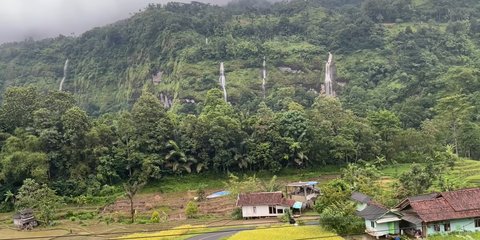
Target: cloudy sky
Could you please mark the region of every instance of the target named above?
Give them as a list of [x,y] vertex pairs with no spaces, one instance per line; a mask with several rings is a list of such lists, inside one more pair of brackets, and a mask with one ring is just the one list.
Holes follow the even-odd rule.
[[[58,36],[59,34],[68,35],[74,34],[78,35],[96,26],[101,26],[125,18],[129,17],[131,13],[136,12],[148,5],[148,3],[165,3],[172,0],[0,0],[0,43],[15,41],[21,41],[28,37],[39,39]],[[216,4],[224,4],[229,0],[196,0],[200,2],[206,2]],[[178,2],[189,2],[192,0],[174,0]]]

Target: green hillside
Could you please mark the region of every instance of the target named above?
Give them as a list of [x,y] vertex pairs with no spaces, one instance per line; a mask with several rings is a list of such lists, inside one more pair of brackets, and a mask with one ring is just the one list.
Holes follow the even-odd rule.
[[[199,3],[151,5],[127,19],[88,31],[77,37],[62,36],[38,41],[28,40],[0,45],[0,89],[3,94],[0,115],[0,211],[12,209],[15,205],[8,201],[22,187],[50,187],[71,203],[94,196],[108,196],[124,183],[130,188],[167,177],[200,173],[211,174],[275,173],[292,170],[318,169],[364,162],[408,168],[413,162],[429,166],[445,167],[458,157],[480,160],[480,3],[476,0],[297,0],[272,4],[266,1],[240,0],[223,7]],[[333,53],[337,71],[334,87],[337,97],[332,97],[320,93],[329,51]],[[228,102],[224,102],[219,83],[219,65],[224,61]],[[469,165],[458,165],[454,170],[469,173],[469,180],[476,181],[476,161]],[[265,56],[267,69],[266,96],[262,93],[261,68]],[[69,62],[62,93],[58,91],[67,58]],[[28,177],[46,186],[36,185]]]
[[[306,106],[311,103],[323,80],[323,69],[329,50],[335,54],[340,79],[349,84],[339,90],[342,101],[357,114],[370,110],[386,108],[393,109],[401,115],[412,115],[412,104],[418,106],[418,119],[401,119],[411,126],[418,127],[421,121],[433,113],[429,110],[449,87],[443,79],[470,73],[476,79],[479,24],[477,22],[479,4],[475,1],[448,1],[372,0],[366,1],[354,0],[344,1],[318,0],[271,4],[267,2],[243,1],[233,3],[226,7],[218,7],[198,3],[188,4],[170,3],[163,7],[152,5],[128,19],[106,26],[93,29],[77,37],[60,36],[53,39],[4,44],[0,48],[0,81],[2,89],[11,86],[30,84],[42,89],[58,89],[65,60],[70,59],[64,90],[74,94],[77,102],[94,115],[129,108],[144,87],[148,86],[176,101],[182,110],[185,99],[203,101],[206,90],[217,87],[219,61],[225,62],[230,103],[241,108],[251,109],[260,101],[261,93],[260,67],[263,56],[267,58],[268,77],[267,94],[272,97],[279,88],[293,87],[297,98]],[[163,71],[162,83],[152,87],[152,75]],[[289,67],[301,73],[287,74],[280,71],[279,67]],[[460,84],[457,89],[471,88]],[[183,111],[189,111],[195,107],[189,106]],[[445,12],[445,6],[451,6],[449,11]]]

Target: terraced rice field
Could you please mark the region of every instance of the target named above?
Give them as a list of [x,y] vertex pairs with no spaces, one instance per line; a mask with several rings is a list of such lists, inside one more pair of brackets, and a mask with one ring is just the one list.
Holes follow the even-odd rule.
[[464,179],[469,183],[470,183],[475,186],[480,186],[480,161],[470,160],[463,160],[459,161],[451,172],[450,175],[457,178]]

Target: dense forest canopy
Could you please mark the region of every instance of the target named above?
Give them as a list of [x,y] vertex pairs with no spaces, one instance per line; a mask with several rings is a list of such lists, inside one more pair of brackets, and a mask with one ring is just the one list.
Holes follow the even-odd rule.
[[[96,194],[105,186],[134,180],[146,181],[168,175],[210,171],[214,172],[267,170],[274,172],[289,167],[301,168],[314,165],[380,160],[388,162],[429,162],[451,147],[460,156],[480,160],[480,74],[479,70],[480,2],[473,0],[306,0],[273,3],[259,0],[239,0],[222,7],[194,2],[150,5],[130,18],[110,25],[93,29],[77,37],[62,36],[38,41],[28,40],[0,45],[0,86],[3,93],[1,110],[0,201],[6,191],[16,191],[27,177],[46,184],[62,195]],[[328,51],[334,53],[337,69],[337,98],[322,96],[320,92]],[[218,83],[219,63],[224,61],[229,103],[224,102]],[[266,96],[263,98],[260,73],[264,56],[267,67]],[[56,91],[63,76],[64,62],[69,59],[63,92]]]

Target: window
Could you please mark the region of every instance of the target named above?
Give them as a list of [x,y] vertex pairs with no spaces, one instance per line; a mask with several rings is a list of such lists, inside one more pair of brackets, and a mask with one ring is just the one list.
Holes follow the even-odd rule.
[[475,219],[475,228],[479,228],[480,226],[480,217],[479,219]]
[[256,214],[256,207],[254,205],[253,209],[253,213]]
[[373,221],[371,221],[371,227],[374,228],[375,228],[375,222]]
[[450,223],[448,222],[447,221],[444,225],[444,231],[450,231],[451,229]]
[[434,231],[439,232],[440,230],[440,225],[438,224],[434,224],[434,228],[433,226],[434,230]]
[[277,213],[276,206],[269,206],[269,214],[276,214]]
[[283,214],[284,212],[284,210],[282,209],[277,209],[277,213],[279,214]]

